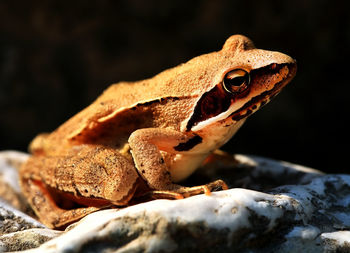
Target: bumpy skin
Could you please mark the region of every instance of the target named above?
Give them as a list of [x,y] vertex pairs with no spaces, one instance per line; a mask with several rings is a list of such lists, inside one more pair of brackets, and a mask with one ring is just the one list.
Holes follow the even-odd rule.
[[[219,186],[226,187],[223,182],[219,181],[203,186],[188,188],[172,183],[182,180],[191,174],[211,152],[218,148],[231,138],[247,117],[277,94],[294,76],[296,69],[294,60],[281,53],[256,49],[251,41],[244,36],[234,35],[227,40],[222,50],[197,57],[186,63],[165,71],[150,79],[131,83],[124,82],[112,85],[92,104],[50,134],[42,134],[35,138],[31,144],[30,149],[33,154],[21,169],[20,181],[23,191],[32,207],[43,223],[51,227],[63,227],[89,213],[108,206],[114,205],[118,206],[127,205],[135,195],[141,195],[148,192],[157,197],[181,198],[204,192],[209,194],[211,189]],[[248,89],[238,94],[228,94],[222,87],[226,73],[235,69],[243,69],[250,74],[251,81]]]

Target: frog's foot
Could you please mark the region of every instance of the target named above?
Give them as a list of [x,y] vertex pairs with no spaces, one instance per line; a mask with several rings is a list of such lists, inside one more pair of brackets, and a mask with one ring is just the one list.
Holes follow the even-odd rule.
[[212,191],[214,191],[218,189],[227,190],[228,188],[227,184],[222,180],[217,180],[205,185],[196,186],[192,187],[185,187],[177,185],[173,185],[172,188],[174,189],[166,190],[154,190],[147,193],[147,195],[154,199],[160,199],[164,198],[169,199],[181,199],[200,194],[210,195]]
[[50,228],[63,229],[70,224],[77,221],[87,215],[93,212],[103,209],[103,207],[82,207],[68,210],[58,207],[53,198],[47,189],[43,185],[40,181],[37,181],[28,179],[26,182],[22,182],[22,189],[27,193],[26,195],[32,196],[28,200],[36,214],[40,219],[42,223]]

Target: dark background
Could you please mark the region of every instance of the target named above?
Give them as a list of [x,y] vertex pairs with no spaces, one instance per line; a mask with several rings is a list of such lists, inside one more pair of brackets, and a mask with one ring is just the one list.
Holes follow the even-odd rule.
[[25,151],[29,142],[37,133],[51,131],[93,101],[109,84],[123,80],[138,80],[150,77],[165,69],[186,61],[198,55],[220,49],[228,36],[238,33],[245,34],[253,40],[258,48],[277,50],[293,56],[298,62],[298,72],[296,78],[275,100],[251,117],[240,131],[224,148],[230,152],[256,154],[303,164],[330,172],[348,172],[349,128],[346,123],[349,113],[350,24],[349,9],[345,1],[303,0],[283,1],[215,0],[138,1],[134,0],[122,1],[20,1],[0,1],[0,150],[13,149]]

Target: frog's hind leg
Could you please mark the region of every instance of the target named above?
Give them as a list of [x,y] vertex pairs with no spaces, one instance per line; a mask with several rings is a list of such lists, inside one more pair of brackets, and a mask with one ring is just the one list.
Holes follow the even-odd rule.
[[60,227],[78,220],[90,213],[100,209],[112,206],[125,206],[133,196],[138,186],[138,175],[133,165],[129,159],[114,149],[101,146],[91,145],[82,145],[75,147],[62,156],[33,156],[22,166],[20,174],[22,190],[36,214],[44,224],[50,227]]
[[35,213],[39,216],[40,220],[48,227],[53,228],[64,229],[68,225],[76,221],[93,212],[97,211],[101,209],[101,207],[84,207],[68,210],[63,209],[58,207],[50,192],[45,187],[42,182],[35,180],[21,178],[21,185],[24,195],[29,196],[28,200]]

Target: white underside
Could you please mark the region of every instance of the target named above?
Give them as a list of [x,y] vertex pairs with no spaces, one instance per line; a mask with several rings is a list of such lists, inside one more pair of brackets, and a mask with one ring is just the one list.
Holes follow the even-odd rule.
[[201,165],[204,160],[208,155],[207,153],[205,154],[176,154],[174,158],[173,163],[170,168],[170,172],[173,182],[177,183],[185,179],[189,176]]
[[245,121],[245,119],[243,119],[238,122],[233,122],[230,118],[229,120],[232,125],[225,127],[225,124],[218,122],[214,122],[210,125],[196,132],[202,139],[202,142],[190,150],[185,152],[180,152],[174,155],[169,164],[168,167],[170,170],[171,175],[174,182],[178,182],[185,179],[189,176],[201,165],[205,158],[215,150],[219,148],[227,142],[235,134]]

